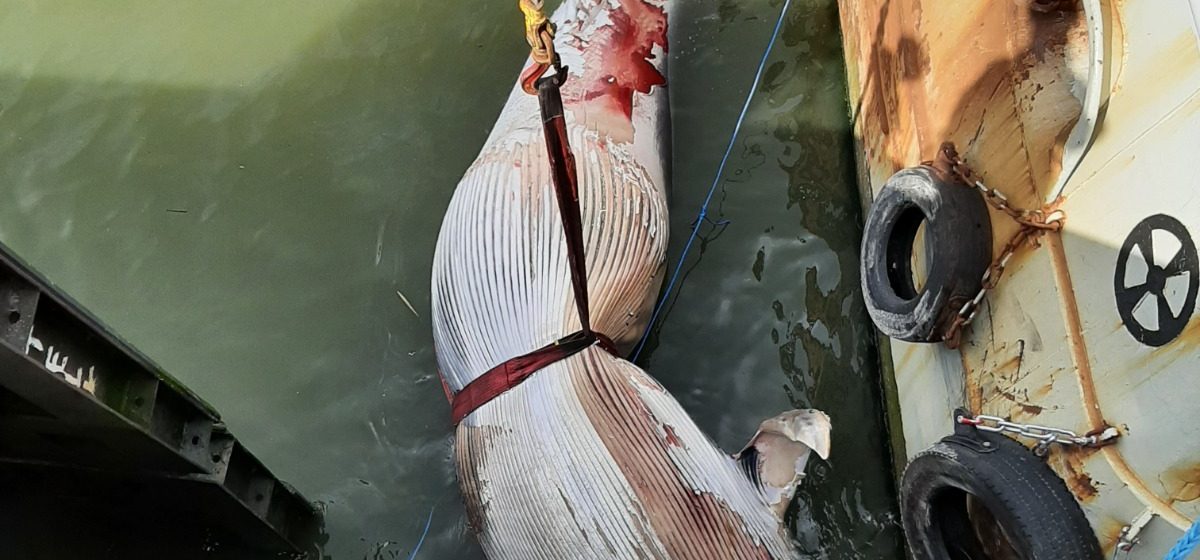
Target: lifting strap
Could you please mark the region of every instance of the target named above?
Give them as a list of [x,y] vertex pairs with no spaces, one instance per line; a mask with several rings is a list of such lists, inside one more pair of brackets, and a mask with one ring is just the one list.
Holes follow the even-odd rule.
[[556,196],[567,245],[567,254],[576,305],[581,325],[581,332],[588,336],[592,335],[590,320],[586,265],[583,242],[581,211],[579,203],[575,159],[569,145],[559,86],[565,81],[565,69],[551,76],[538,80],[537,87],[543,127]]
[[[592,330],[590,323],[586,267],[575,160],[569,144],[560,89],[567,76],[566,68],[561,66],[551,42],[548,47],[551,63],[537,62],[523,74],[522,83],[536,87],[553,183],[565,236],[568,263],[581,329],[548,345],[523,355],[512,358],[492,368],[466,385],[458,393],[447,392],[451,407],[452,421],[455,426],[478,408],[518,385],[543,368],[575,354],[595,344],[618,357],[620,353],[608,337]],[[553,75],[541,77],[550,66],[556,70]],[[533,37],[544,37],[546,33],[532,33]],[[544,18],[536,24],[549,26]],[[531,20],[527,12],[527,27]]]

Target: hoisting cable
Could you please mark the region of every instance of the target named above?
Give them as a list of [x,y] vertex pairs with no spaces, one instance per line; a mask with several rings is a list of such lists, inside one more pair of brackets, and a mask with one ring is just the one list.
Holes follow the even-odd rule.
[[679,281],[681,270],[702,225],[707,219],[708,209],[719,184],[752,100],[761,80],[767,61],[779,34],[791,1],[785,0],[772,34],[759,63],[756,73],[735,125],[713,181],[701,206],[686,243],[660,298],[655,307],[645,330],[629,360],[636,361],[648,339],[660,314],[669,301],[673,291]]
[[[533,64],[522,73],[520,80],[523,90],[538,97],[551,175],[565,237],[568,263],[581,330],[531,352],[510,359],[490,369],[455,393],[447,392],[451,405],[452,420],[455,425],[480,407],[516,386],[543,368],[596,344],[616,356],[618,352],[609,337],[591,330],[586,268],[575,160],[569,144],[560,89],[569,74],[554,49],[554,28],[543,12],[543,0],[518,0],[519,7],[524,16],[525,36],[530,45]],[[553,74],[545,75],[552,68]]]

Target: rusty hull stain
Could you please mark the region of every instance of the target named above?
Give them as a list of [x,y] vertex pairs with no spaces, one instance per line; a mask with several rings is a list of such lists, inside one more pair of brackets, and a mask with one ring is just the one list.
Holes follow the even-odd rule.
[[966,393],[966,401],[970,410],[975,411],[983,411],[984,393],[980,380],[982,374],[974,370],[963,355],[962,360],[965,374],[964,385],[964,389]]
[[980,354],[963,352],[963,361],[966,378],[967,401],[972,410],[1004,416],[1016,421],[1030,420],[1048,410],[1058,410],[1061,405],[1050,403],[1048,399],[1053,388],[1058,368],[1043,374],[1048,380],[1035,387],[1022,387],[1033,371],[1026,363],[1026,353],[1041,345],[1028,343],[1023,339],[1017,339],[1014,344],[1001,340],[988,341],[981,336],[975,340],[985,346]]
[[1077,376],[1086,419],[1089,430],[1101,430],[1108,424],[1103,417],[1095,387],[1090,361],[1083,336],[1079,311],[1062,241],[1061,232],[1053,232],[1046,235],[1048,248],[1055,277],[1060,293],[1065,294],[1062,299],[1061,310],[1066,325],[1068,345]]
[[1037,416],[1044,412],[1045,407],[1033,404],[1028,400],[1028,395],[1021,397],[1012,393],[1003,391],[998,393],[999,396],[1013,404],[1013,408],[1010,412],[1009,416],[1012,420],[1019,421],[1023,421]]
[[1048,462],[1051,467],[1066,484],[1068,488],[1078,501],[1082,503],[1089,503],[1099,495],[1098,483],[1085,471],[1085,461],[1099,450],[1092,448],[1070,448],[1059,446],[1059,448],[1048,457]]
[[[1035,203],[1057,175],[1064,141],[1082,109],[1070,90],[1073,78],[1066,61],[1068,48],[1086,44],[1086,30],[1080,2],[1056,2],[1048,11],[1045,5],[1022,2],[923,2],[919,0],[842,0],[843,26],[847,36],[848,58],[859,60],[856,123],[872,173],[872,183],[879,186],[889,173],[929,158],[942,141],[954,141],[971,164],[987,181],[998,183],[1017,202]],[[1000,238],[1012,232],[997,232]]]
[[1189,502],[1200,499],[1200,463],[1194,463],[1172,468],[1161,475],[1160,480],[1167,491],[1172,502]]
[[[1068,344],[1074,365],[1086,419],[1091,430],[1101,429],[1106,425],[1095,388],[1090,361],[1085,342],[1073,283],[1068,266],[1060,232],[1051,232],[1045,236],[1055,278],[1059,290],[1063,295],[1061,309],[1068,336]],[[1128,464],[1116,445],[1099,448],[1101,453],[1117,477],[1136,497],[1156,514],[1182,530],[1191,525],[1191,520],[1174,508],[1171,502],[1155,494]]]

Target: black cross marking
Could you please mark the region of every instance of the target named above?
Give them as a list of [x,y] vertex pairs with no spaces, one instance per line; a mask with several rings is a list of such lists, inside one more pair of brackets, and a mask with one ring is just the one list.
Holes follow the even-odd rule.
[[[1114,279],[1114,285],[1117,308],[1125,326],[1133,337],[1144,344],[1155,347],[1162,346],[1172,341],[1183,331],[1193,314],[1200,284],[1200,264],[1197,260],[1197,249],[1185,225],[1172,217],[1162,213],[1148,217],[1136,225],[1127,237],[1118,255]],[[1155,249],[1152,235],[1155,230],[1163,231],[1179,240],[1180,248],[1163,267],[1155,263]],[[1177,315],[1173,312],[1167,299],[1166,288],[1168,279],[1187,274],[1188,288],[1184,302]],[[1135,247],[1139,250],[1147,266],[1146,280],[1142,283],[1131,286],[1125,286],[1126,271],[1132,252]],[[1139,304],[1148,305],[1149,301],[1142,303],[1148,296],[1156,300],[1157,328],[1152,330],[1139,322],[1133,313]]]

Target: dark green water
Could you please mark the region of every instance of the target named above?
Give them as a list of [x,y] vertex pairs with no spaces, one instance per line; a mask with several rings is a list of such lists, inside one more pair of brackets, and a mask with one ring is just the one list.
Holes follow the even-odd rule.
[[[436,376],[429,324],[429,272],[436,232],[456,181],[479,149],[515,78],[525,51],[515,7],[509,1],[420,3],[378,0],[196,1],[131,0],[104,6],[83,0],[40,2],[1,1],[0,19],[0,239],[220,410],[232,430],[276,473],[327,508],[328,555],[337,560],[408,557],[432,509],[434,522],[419,558],[480,558],[463,516],[450,457],[449,412]],[[669,314],[642,359],[722,447],[736,452],[762,419],[792,406],[815,406],[830,412],[835,427],[832,459],[812,464],[793,522],[801,550],[810,558],[899,558],[897,520],[880,417],[872,337],[858,290],[856,254],[860,226],[835,1],[796,0],[738,142],[714,209],[730,225],[706,229]],[[672,26],[671,67],[674,142],[673,260],[714,173],[781,1],[683,0]]]

